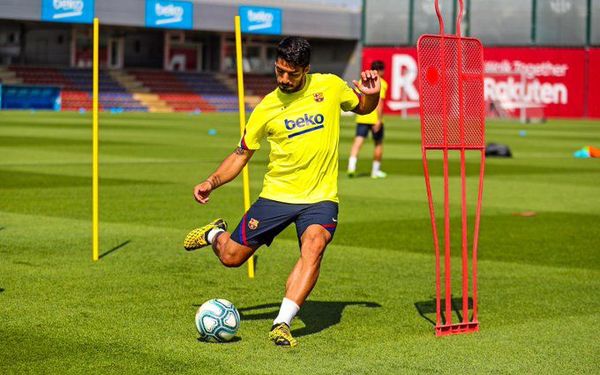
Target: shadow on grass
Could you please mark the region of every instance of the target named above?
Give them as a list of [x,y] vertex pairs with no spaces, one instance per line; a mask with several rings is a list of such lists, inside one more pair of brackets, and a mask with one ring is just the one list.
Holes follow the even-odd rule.
[[99,256],[100,259],[122,248],[131,242],[131,240],[128,240],[120,244],[105,252]]
[[371,175],[370,173],[362,172],[360,173],[356,173],[352,176],[353,177],[347,176],[348,179],[363,178],[370,177]]
[[[369,308],[377,308],[381,307],[380,303],[361,301],[306,301],[299,312],[298,316],[306,326],[302,328],[293,330],[294,336],[299,337],[317,333],[339,323],[341,319],[343,311],[347,306],[357,305]],[[265,304],[242,308],[238,309],[243,320],[272,320],[276,318],[280,304],[278,303],[269,303]]]
[[4,288],[0,288],[0,293],[4,292],[6,290]]
[[236,336],[231,339],[231,340],[224,342],[211,342],[204,340],[201,338],[197,338],[198,342],[205,344],[229,344],[238,342],[242,340],[242,338],[238,336]]
[[[486,177],[493,176],[551,175],[574,174],[580,174],[592,173],[591,168],[581,167],[565,167],[555,164],[546,166],[528,165],[519,164],[513,159],[495,159],[486,162],[485,172]],[[406,159],[386,157],[382,168],[388,175],[397,176],[423,176],[423,163],[421,159]],[[436,176],[441,177],[443,174],[443,162],[439,153],[435,153],[430,156],[428,165],[431,176]],[[480,160],[466,160],[466,176],[479,176]],[[453,158],[453,153],[449,162],[449,171],[460,171],[460,161]],[[342,168],[339,171],[340,176],[344,176],[347,171]],[[357,168],[371,168],[364,164]]]
[[[12,189],[21,188],[26,188],[30,186],[39,186],[43,188],[76,187],[89,186],[92,182],[91,177],[70,175],[66,174],[56,174],[40,173],[20,171],[6,170],[0,169],[0,181],[2,181],[3,188],[8,188]],[[167,185],[168,183],[160,181],[141,180],[116,178],[101,178],[100,183],[105,186],[148,185]]]
[[[420,315],[434,326],[436,325],[436,299],[424,301],[415,302],[415,307]],[[451,298],[451,305],[453,313],[456,315],[457,319],[455,322],[459,322],[462,321],[462,297]],[[441,299],[441,320],[443,323],[446,322],[445,306],[445,299]],[[468,299],[468,307],[471,311],[473,307],[473,301],[470,296]],[[429,313],[431,317],[427,315]]]

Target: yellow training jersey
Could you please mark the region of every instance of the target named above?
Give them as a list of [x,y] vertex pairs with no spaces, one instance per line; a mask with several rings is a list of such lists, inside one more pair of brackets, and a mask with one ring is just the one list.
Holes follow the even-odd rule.
[[260,197],[277,201],[296,204],[317,202],[327,200],[337,202],[338,152],[340,117],[340,110],[349,111],[355,108],[359,103],[359,96],[340,78],[331,74],[307,74],[305,85],[300,91],[293,93],[285,93],[277,89],[267,95],[253,111],[246,126],[244,135],[240,142],[240,147],[252,150],[259,150],[261,138],[266,137],[270,144],[269,164]]
[[[374,125],[380,120],[376,109],[370,113],[365,115],[356,115],[356,123],[367,124]],[[386,98],[386,94],[388,86],[388,83],[381,77],[381,81],[380,100],[384,100]]]

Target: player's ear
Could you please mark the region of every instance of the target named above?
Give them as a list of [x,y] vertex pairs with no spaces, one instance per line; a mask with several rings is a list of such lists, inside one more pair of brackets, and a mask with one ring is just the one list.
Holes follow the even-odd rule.
[[309,73],[310,69],[310,64],[308,65],[304,68],[304,74],[305,74]]

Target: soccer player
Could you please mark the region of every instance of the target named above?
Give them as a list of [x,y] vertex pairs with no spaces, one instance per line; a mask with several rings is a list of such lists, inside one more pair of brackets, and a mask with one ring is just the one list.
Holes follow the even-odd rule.
[[384,102],[388,85],[383,78],[384,72],[384,65],[382,61],[374,61],[371,65],[371,69],[377,71],[381,82],[381,90],[379,102],[375,111],[365,115],[357,115],[356,120],[357,124],[356,129],[356,136],[351,149],[351,154],[349,158],[347,173],[349,177],[354,177],[356,172],[356,166],[360,150],[369,132],[371,132],[375,143],[371,175],[372,178],[384,178],[388,175],[380,169],[383,152],[383,141],[384,137],[383,114]]
[[278,87],[266,96],[253,111],[238,146],[205,181],[194,187],[194,198],[201,204],[206,204],[212,191],[234,179],[260,147],[260,141],[265,138],[270,142],[269,164],[259,198],[248,210],[233,233],[227,232],[227,223],[222,219],[217,219],[205,226],[193,230],[185,237],[184,246],[189,251],[211,244],[214,252],[224,266],[239,267],[262,245],[270,245],[275,237],[291,223],[295,223],[301,254],[286,282],[285,295],[268,337],[277,345],[294,347],[298,344],[290,331],[291,322],[315,285],[319,274],[321,261],[326,247],[333,237],[338,222],[338,200],[337,191],[340,109],[364,115],[374,110],[379,102],[380,80],[376,71],[368,70],[361,72],[361,82],[353,81],[360,94],[351,89],[343,80],[333,74],[309,74],[311,47],[305,39],[297,37],[286,37],[279,44],[274,68]]

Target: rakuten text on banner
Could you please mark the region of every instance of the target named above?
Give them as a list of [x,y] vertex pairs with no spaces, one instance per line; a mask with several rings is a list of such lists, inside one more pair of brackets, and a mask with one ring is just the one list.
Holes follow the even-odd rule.
[[[583,117],[587,115],[600,116],[600,110],[592,111],[586,95],[586,51],[582,49],[520,48],[486,48],[484,52],[485,68],[485,77],[484,81],[486,102],[495,107],[500,107],[507,115],[518,116],[521,108],[541,108],[548,117]],[[413,115],[417,115],[419,102],[416,55],[416,48],[372,48],[366,47],[363,51],[363,67],[367,67],[375,60],[382,60],[386,66],[386,77],[390,84],[385,110],[388,112],[406,112]],[[591,59],[589,68],[592,73],[595,67],[600,68],[600,49],[596,59]]]

